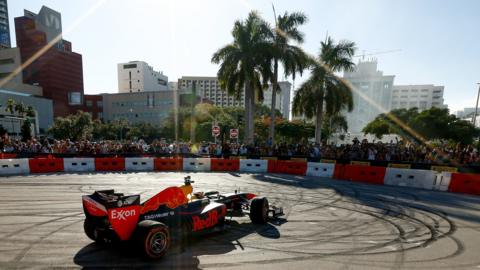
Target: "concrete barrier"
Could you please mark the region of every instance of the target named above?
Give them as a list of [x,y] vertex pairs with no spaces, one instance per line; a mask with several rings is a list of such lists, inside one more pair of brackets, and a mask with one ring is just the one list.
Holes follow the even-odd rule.
[[211,160],[208,158],[184,158],[183,161],[183,170],[186,171],[210,171],[211,169]]
[[129,157],[125,158],[125,167],[127,171],[153,171],[154,169],[154,158],[146,157]]
[[94,158],[65,158],[63,159],[64,165],[64,171],[67,172],[94,172],[95,170],[95,162]]
[[240,162],[240,172],[245,172],[262,173],[266,173],[268,169],[268,160],[263,160],[245,159],[241,159]]
[[309,176],[316,176],[320,177],[333,178],[333,176],[335,168],[335,164],[333,163],[324,163],[312,162],[308,162],[307,164],[307,168],[306,175]]
[[448,191],[448,188],[450,184],[452,172],[442,172],[441,173],[437,173],[435,179],[433,187],[434,190],[444,191]]
[[0,175],[12,175],[29,174],[30,172],[28,159],[0,159]]
[[409,169],[387,168],[384,181],[385,185],[399,186],[412,187],[431,190],[434,188],[434,182],[436,178],[436,173],[433,171],[425,170]]

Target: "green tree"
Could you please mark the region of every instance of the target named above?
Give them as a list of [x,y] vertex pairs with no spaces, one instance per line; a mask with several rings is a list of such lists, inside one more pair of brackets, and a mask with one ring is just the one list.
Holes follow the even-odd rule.
[[90,114],[86,112],[81,111],[77,111],[77,114],[69,115],[65,117],[57,117],[54,121],[53,125],[48,131],[48,133],[52,134],[55,138],[60,139],[70,139],[75,141],[77,140],[91,138],[94,125]]
[[329,36],[324,42],[321,42],[321,47],[319,57],[311,63],[311,75],[300,87],[296,93],[293,102],[293,111],[294,115],[304,115],[309,118],[316,117],[315,128],[315,142],[321,143],[321,132],[323,124],[323,117],[325,111],[328,115],[333,115],[345,109],[351,111],[353,107],[352,89],[351,85],[336,75],[336,72],[354,69],[355,64],[351,61],[355,51],[355,43],[348,41],[342,41],[336,44]]
[[[307,22],[307,16],[301,12],[290,13],[286,12],[282,15],[278,15],[275,19],[275,27],[271,29],[270,38],[271,42],[270,44],[271,48],[269,54],[265,55],[266,58],[270,57],[273,67],[273,76],[271,77],[272,93],[272,98],[270,114],[271,119],[275,119],[276,113],[276,98],[277,92],[281,90],[278,84],[278,72],[279,64],[282,65],[285,77],[292,75],[293,79],[295,79],[295,75],[298,71],[301,75],[303,71],[309,65],[309,58],[300,47],[290,44],[291,40],[300,44],[304,42],[304,34],[297,28]],[[274,143],[275,135],[275,121],[270,121],[269,130],[269,137],[272,138],[272,144]]]
[[259,97],[263,96],[263,91],[268,85],[270,65],[265,59],[265,55],[269,55],[269,47],[267,42],[269,31],[267,25],[256,12],[252,11],[244,21],[238,20],[235,22],[232,32],[233,42],[215,52],[212,58],[212,62],[220,65],[217,75],[222,89],[224,89],[230,94],[235,95],[238,99],[243,91],[245,91],[245,118],[244,116],[246,136],[245,141],[250,144],[254,142],[254,120],[255,96]]
[[322,137],[329,139],[334,133],[339,132],[347,132],[348,130],[348,123],[344,115],[338,113],[334,115],[327,115],[325,116],[327,120],[323,122],[322,135]]
[[25,141],[29,139],[31,139],[32,130],[31,129],[31,122],[29,118],[33,118],[36,114],[32,106],[23,104],[24,103],[19,103],[12,99],[8,99],[7,101],[7,105],[5,109],[5,111],[10,113],[11,114],[16,114],[22,118],[23,118],[21,128],[22,140]]

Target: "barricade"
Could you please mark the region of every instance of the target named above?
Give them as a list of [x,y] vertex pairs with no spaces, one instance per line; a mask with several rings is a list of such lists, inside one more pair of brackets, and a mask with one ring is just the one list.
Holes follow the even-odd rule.
[[228,159],[212,158],[211,161],[211,171],[239,171],[239,167],[240,161],[237,159]]
[[28,159],[0,159],[0,175],[16,175],[27,174],[30,172]]
[[125,158],[121,157],[106,157],[104,158],[95,158],[95,170],[98,171],[125,171]]
[[434,190],[444,191],[448,191],[448,188],[450,184],[452,172],[442,172],[441,173],[437,173],[435,179],[433,187]]
[[128,171],[153,171],[154,167],[154,159],[149,157],[129,157],[125,158],[125,169]]
[[12,159],[16,158],[17,154],[13,153],[0,153],[0,159]]
[[154,169],[157,171],[181,171],[183,168],[183,162],[182,158],[155,158],[154,161]]
[[63,160],[64,164],[64,168],[65,172],[91,172],[95,171],[95,162],[94,158],[64,158]]
[[240,172],[260,173],[266,173],[268,169],[268,160],[245,159],[244,159],[240,159]]
[[478,174],[455,173],[452,173],[451,176],[450,184],[448,190],[450,192],[463,193],[476,195],[480,195],[480,175]]
[[186,171],[210,171],[211,169],[211,165],[210,158],[184,158],[183,161],[183,170]]
[[64,171],[64,167],[63,158],[32,158],[34,159],[29,159],[29,163],[30,173],[47,173],[60,172]]
[[434,185],[437,174],[433,171],[428,170],[408,169],[391,168],[387,168],[384,180],[385,185],[400,186],[411,187],[431,190],[434,189]]
[[333,178],[334,173],[335,169],[335,164],[333,163],[324,163],[312,162],[308,162],[307,164],[307,168],[306,175],[309,176],[316,176],[320,177]]
[[335,164],[333,176],[333,179],[337,179],[340,180],[344,179],[345,164]]
[[384,180],[386,169],[385,167],[368,166],[360,165],[345,165],[343,177],[344,180],[374,184],[378,184],[382,185],[384,182]]
[[294,161],[276,160],[277,161],[272,160],[268,160],[268,172],[277,173],[289,174],[300,175],[305,175],[307,168],[307,162]]

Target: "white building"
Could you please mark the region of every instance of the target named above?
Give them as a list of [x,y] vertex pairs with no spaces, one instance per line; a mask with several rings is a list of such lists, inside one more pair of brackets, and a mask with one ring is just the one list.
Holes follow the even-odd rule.
[[460,111],[457,111],[456,114],[457,117],[462,119],[466,118],[470,118],[471,119],[473,114],[475,113],[475,107],[467,107]]
[[353,72],[345,72],[343,78],[352,84],[354,90],[353,95],[354,107],[352,112],[346,114],[350,134],[358,135],[362,135],[362,129],[377,116],[382,113],[387,112],[391,110],[392,96],[394,77],[393,75],[383,75],[383,72],[377,69],[377,60],[372,60],[368,61],[360,61]]
[[[277,93],[276,98],[276,106],[275,106],[282,114],[284,119],[290,120],[291,118],[290,114],[291,110],[291,83],[286,81],[285,81],[278,82],[279,86],[280,86],[281,92]],[[270,86],[268,90],[264,91],[264,99],[263,104],[270,108],[271,107],[272,97],[272,87]]]
[[244,106],[245,99],[244,98],[244,93],[242,92],[239,99],[231,95],[228,95],[226,91],[225,91],[220,88],[220,84],[217,77],[211,77],[189,76],[182,76],[178,81],[178,90],[185,93],[186,92],[191,93],[193,86],[194,81],[196,86],[195,89],[196,95],[202,97],[200,98],[208,99],[213,102],[215,106],[223,107]]
[[178,82],[168,82],[168,90],[171,91],[178,91]]
[[443,95],[444,93],[444,86],[436,86],[432,84],[428,84],[426,85],[395,85],[393,89],[392,102],[391,109],[402,109],[400,108],[408,109],[416,107],[421,111],[429,109],[433,107],[441,108],[445,108]]
[[119,93],[145,92],[160,91],[168,91],[168,77],[161,72],[156,71],[150,66],[146,62],[140,61],[131,61],[127,63],[122,63],[118,64],[118,79]]

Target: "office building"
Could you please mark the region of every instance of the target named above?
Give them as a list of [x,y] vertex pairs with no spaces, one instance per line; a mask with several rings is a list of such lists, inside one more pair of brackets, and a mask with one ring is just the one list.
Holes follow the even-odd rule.
[[[291,110],[291,83],[286,81],[278,82],[281,92],[277,92],[276,99],[275,107],[280,111],[284,119],[290,120],[291,118],[290,114]],[[270,108],[272,100],[272,85],[267,89],[269,90],[264,91],[264,96],[263,105],[264,105]]]
[[[72,51],[72,44],[68,41],[62,39],[62,29],[61,14],[47,7],[43,6],[38,14],[25,10],[24,16],[15,18],[15,26],[17,46],[20,50],[21,60],[23,64],[33,58],[39,56],[23,70],[23,79],[24,83],[41,86],[43,89],[43,96],[52,100],[54,109],[54,116],[64,116],[74,113],[78,110],[85,109],[84,104],[83,71],[81,55]],[[38,52],[46,48],[46,50],[39,55]]]
[[[455,112],[455,115],[459,118],[463,119],[467,118],[471,120],[471,119],[475,113],[476,108],[474,107],[467,107],[462,110],[458,111]],[[480,112],[480,109],[479,109],[477,113]]]
[[244,96],[244,92],[242,92],[239,99],[238,99],[232,95],[228,95],[228,93],[220,88],[220,84],[217,77],[184,76],[183,76],[178,81],[178,89],[179,93],[191,93],[193,90],[193,84],[195,83],[196,87],[195,88],[196,95],[203,99],[207,99],[211,101],[215,106],[223,107],[244,106],[245,99]]
[[23,75],[21,71],[21,63],[20,50],[17,48],[6,48],[0,50],[0,88],[4,89],[38,96],[42,96],[43,92],[41,87],[27,84],[23,83]]
[[433,107],[441,108],[445,108],[443,95],[444,91],[444,86],[437,86],[430,84],[426,85],[395,85],[393,89],[392,102],[391,109],[404,109],[417,108],[421,111],[429,109]]
[[119,93],[145,92],[158,91],[168,91],[168,77],[161,72],[155,70],[145,62],[141,61],[131,61],[127,63],[122,63],[118,64],[118,81]]
[[0,0],[0,49],[5,48],[10,48],[11,46],[10,30],[9,23],[8,7],[7,0]]
[[104,121],[126,120],[131,124],[147,122],[157,126],[162,126],[165,120],[176,105],[175,103],[177,99],[173,98],[176,92],[172,91],[156,91],[154,92],[136,92],[128,93],[106,94],[102,94],[103,118]]
[[343,78],[352,84],[353,88],[353,94],[354,108],[352,112],[346,113],[349,130],[353,135],[362,134],[362,129],[371,121],[380,114],[391,110],[393,85],[395,76],[391,75],[383,75],[383,72],[377,69],[377,60],[369,60],[367,61],[360,61],[353,72],[345,72]]
[[101,95],[84,95],[85,105],[84,111],[90,113],[92,117],[92,119],[97,119],[102,120],[103,118],[103,96]]

